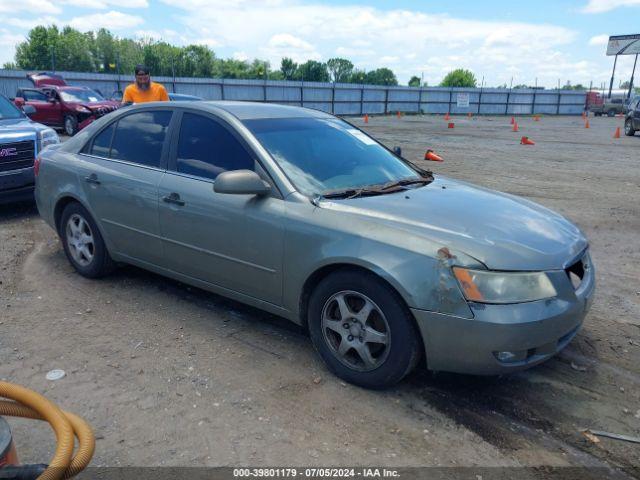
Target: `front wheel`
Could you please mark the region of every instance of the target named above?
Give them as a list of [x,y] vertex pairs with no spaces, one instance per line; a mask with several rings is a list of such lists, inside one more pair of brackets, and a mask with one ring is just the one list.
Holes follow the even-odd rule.
[[59,227],[59,233],[67,258],[78,273],[89,278],[99,278],[109,273],[114,269],[115,265],[108,252],[103,239],[94,220],[86,209],[78,203],[72,202],[65,207],[62,214]]
[[634,135],[636,130],[633,127],[632,120],[631,118],[627,118],[624,127],[625,135],[629,136],[633,136]]
[[409,373],[417,363],[422,353],[422,343],[411,313],[396,292],[379,278],[372,274],[348,270],[340,270],[323,279],[311,295],[308,312],[310,336],[315,347],[329,369],[343,380],[365,388],[382,389],[393,386]]
[[76,117],[72,115],[66,115],[64,119],[64,129],[65,133],[69,136],[72,136],[76,134],[78,130],[78,121]]

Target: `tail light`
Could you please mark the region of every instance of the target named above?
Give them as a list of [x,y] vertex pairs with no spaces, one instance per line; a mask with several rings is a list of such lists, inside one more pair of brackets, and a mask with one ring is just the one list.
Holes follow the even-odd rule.
[[39,156],[34,159],[34,166],[33,164],[34,171],[34,175],[37,177],[39,173],[41,159]]

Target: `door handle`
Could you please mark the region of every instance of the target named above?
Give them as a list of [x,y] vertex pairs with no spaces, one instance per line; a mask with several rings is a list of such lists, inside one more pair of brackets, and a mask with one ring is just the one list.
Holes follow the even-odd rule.
[[180,206],[184,206],[185,202],[184,201],[180,199],[180,194],[174,192],[162,198],[164,202],[174,204]]
[[85,177],[85,181],[88,183],[96,185],[100,185],[101,182],[98,179],[97,175],[94,173],[87,176]]

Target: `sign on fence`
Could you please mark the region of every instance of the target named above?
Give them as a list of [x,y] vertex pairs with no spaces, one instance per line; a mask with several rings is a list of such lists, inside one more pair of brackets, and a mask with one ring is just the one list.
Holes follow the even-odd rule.
[[457,107],[462,108],[468,108],[469,106],[469,94],[467,93],[457,93]]

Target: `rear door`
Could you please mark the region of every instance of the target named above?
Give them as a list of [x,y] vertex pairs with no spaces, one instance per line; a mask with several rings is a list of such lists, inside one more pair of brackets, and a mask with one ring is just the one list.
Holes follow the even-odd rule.
[[87,147],[80,179],[83,183],[93,211],[112,243],[115,252],[130,259],[154,265],[162,265],[162,244],[160,238],[158,215],[158,186],[166,168],[166,158],[168,150],[168,133],[173,111],[164,109],[152,109],[126,115],[102,129]]
[[[25,100],[25,104],[33,106],[37,112],[29,117],[34,121],[48,125],[57,125],[59,122],[56,112],[57,112],[55,104],[54,104],[48,100],[49,97],[39,90],[25,89],[21,93]],[[57,104],[59,108],[59,102]]]
[[214,193],[213,187],[216,177],[224,171],[246,169],[257,171],[266,181],[271,182],[260,166],[255,155],[232,127],[216,117],[185,110],[181,115],[180,128],[174,136],[168,171],[161,181],[159,192],[160,225],[166,259],[170,269],[188,276],[278,305],[282,303],[282,276],[284,203],[274,186],[272,196],[234,195]]

